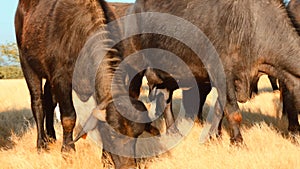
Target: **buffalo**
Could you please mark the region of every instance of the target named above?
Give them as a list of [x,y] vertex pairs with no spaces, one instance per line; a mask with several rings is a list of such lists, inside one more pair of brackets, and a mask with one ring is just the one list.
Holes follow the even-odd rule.
[[[73,135],[73,130],[76,120],[76,115],[72,99],[72,88],[82,101],[86,101],[93,95],[97,104],[93,114],[98,119],[100,119],[103,130],[108,128],[104,126],[110,126],[118,133],[131,137],[136,138],[144,131],[148,131],[155,135],[159,134],[158,131],[147,123],[141,123],[130,121],[120,115],[120,110],[130,114],[134,119],[147,118],[146,108],[143,103],[131,97],[130,102],[124,102],[120,98],[118,104],[113,102],[113,95],[111,89],[113,75],[123,58],[123,49],[122,42],[110,48],[107,47],[113,42],[114,37],[120,34],[119,25],[107,26],[108,23],[116,19],[115,14],[104,0],[56,0],[52,1],[42,0],[20,0],[17,9],[15,16],[15,26],[17,42],[19,50],[22,69],[31,95],[31,104],[32,110],[37,126],[37,147],[39,150],[43,148],[47,149],[48,142],[56,139],[53,123],[53,111],[58,102],[61,114],[61,121],[63,129],[63,140],[62,151],[66,151],[75,150]],[[136,164],[133,158],[121,156],[116,153],[111,154],[113,158],[116,168],[128,167]],[[122,148],[126,143],[118,142],[114,142],[113,136],[106,133],[102,139],[104,147],[112,147],[117,146]],[[116,89],[117,98],[122,95],[123,89]],[[84,50],[91,42],[94,46],[93,50]],[[133,105],[134,109],[125,109],[128,104]],[[46,79],[46,83],[42,87],[42,79]],[[46,118],[46,134],[44,130],[44,122]],[[118,83],[123,83],[123,79],[118,79]],[[131,143],[129,150],[134,151]],[[115,104],[117,104],[122,108],[117,109]],[[100,55],[104,53],[103,57],[97,57]],[[95,39],[95,34],[100,36]],[[86,57],[91,59],[85,60]]]
[[[19,50],[21,66],[31,95],[31,104],[32,110],[37,126],[37,148],[47,148],[47,141],[56,139],[53,123],[53,112],[57,102],[60,103],[60,107],[63,130],[63,145],[62,150],[67,151],[75,148],[74,144],[67,144],[72,141],[73,128],[75,127],[76,116],[72,101],[71,95],[72,85],[72,72],[73,66],[76,60],[76,54],[84,42],[80,43],[75,46],[68,46],[68,49],[62,49],[61,46],[66,46],[71,43],[70,37],[64,36],[68,26],[60,26],[55,24],[51,25],[45,21],[49,20],[50,14],[55,22],[64,22],[63,17],[54,17],[56,12],[64,10],[64,8],[59,1],[55,1],[51,2],[34,0],[20,0],[17,9],[15,16],[15,25],[16,37]],[[46,82],[43,89],[42,84],[42,78],[46,78]],[[44,121],[46,117],[46,124],[47,136],[44,130]],[[50,48],[54,50],[49,50]]]
[[[300,1],[294,0],[290,0],[292,1],[289,1],[286,7],[286,10],[288,15],[291,20],[294,27],[300,36],[299,32],[300,32],[299,28],[300,18],[299,14],[300,8]],[[280,86],[280,89],[277,84],[277,79],[273,77],[269,76],[268,77],[272,86],[273,91],[280,90],[281,95],[281,99],[282,99],[282,95],[287,95],[286,87],[285,87],[283,83],[279,82]],[[287,114],[286,107],[291,105],[289,103],[289,102],[283,100],[283,108],[282,112],[284,116],[285,115]],[[258,89],[256,85],[254,85],[253,92],[257,94],[258,93]],[[279,1],[282,5],[283,8],[285,5],[283,1]]]
[[[131,10],[131,14],[137,14],[145,12],[156,12],[172,14],[190,22],[199,28],[208,38],[214,46],[220,57],[224,69],[226,80],[226,93],[219,92],[219,99],[215,108],[214,120],[210,129],[210,134],[215,133],[219,121],[222,117],[223,111],[229,122],[231,142],[234,143],[242,142],[243,139],[239,129],[242,119],[237,102],[245,102],[250,99],[253,87],[260,75],[267,74],[278,79],[285,84],[287,92],[283,99],[291,105],[288,111],[289,131],[300,131],[300,126],[298,120],[298,113],[300,109],[299,96],[299,79],[300,71],[297,61],[299,58],[300,50],[299,46],[300,40],[287,14],[279,1],[270,0],[264,1],[239,0],[235,1],[225,0],[226,1],[206,0],[178,1],[151,1],[137,0]],[[170,90],[168,85],[171,79],[179,79],[179,83],[187,90],[183,90],[183,105],[189,115],[201,108],[202,104],[196,107],[198,99],[189,97],[192,93],[199,92],[204,99],[210,90],[210,80],[217,89],[223,85],[214,83],[217,78],[209,64],[204,64],[207,60],[200,60],[191,49],[177,39],[169,37],[164,35],[152,33],[146,33],[132,38],[137,51],[149,48],[156,48],[169,51],[177,56],[187,64],[191,70],[198,85],[191,86],[182,84],[188,84],[189,78],[179,67],[171,73],[167,73],[158,69],[152,69],[148,76],[152,89],[165,88],[172,92],[174,85]],[[127,23],[129,29],[139,29],[141,33],[151,27],[163,30],[167,29],[159,22],[167,22],[167,20],[160,20],[148,13],[148,18],[138,18],[131,20]],[[170,64],[171,60],[161,59],[159,64],[164,65]],[[150,68],[154,65],[152,61],[159,58],[149,59],[148,64]],[[172,30],[180,30],[184,29],[179,25],[175,25]],[[204,48],[205,44],[200,41],[196,45],[200,48]],[[225,94],[226,104],[220,103],[220,99]],[[155,57],[152,53],[144,53],[148,58]],[[193,38],[193,32],[185,32],[187,36]],[[154,71],[156,78],[152,81]],[[204,51],[201,55],[209,55]],[[129,28],[135,24],[136,28]],[[202,57],[209,60],[209,56]]]

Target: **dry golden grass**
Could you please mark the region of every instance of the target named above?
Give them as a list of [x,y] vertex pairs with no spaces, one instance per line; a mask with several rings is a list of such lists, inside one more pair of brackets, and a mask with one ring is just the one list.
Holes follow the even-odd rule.
[[[240,104],[243,114],[242,132],[246,146],[242,147],[238,147],[230,146],[228,134],[226,130],[226,120],[224,123],[225,128],[222,140],[213,140],[206,144],[199,144],[199,136],[202,129],[201,125],[196,124],[186,138],[178,145],[168,153],[162,155],[148,160],[145,162],[149,168],[179,168],[188,168],[192,169],[201,168],[271,168],[299,168],[300,164],[299,156],[300,156],[299,136],[296,136],[293,140],[287,137],[287,120],[281,117],[281,105],[279,101],[279,94],[270,92],[268,80],[264,77],[260,83],[260,88],[263,92],[250,101],[245,104]],[[14,169],[19,168],[45,168],[49,169],[60,168],[102,168],[105,163],[104,168],[107,168],[108,161],[101,162],[101,149],[96,146],[91,140],[80,140],[76,145],[77,150],[73,155],[72,159],[65,160],[60,151],[62,136],[61,124],[57,123],[55,127],[57,132],[58,141],[50,146],[50,151],[45,151],[38,153],[36,150],[36,131],[32,118],[29,101],[29,94],[26,86],[24,80],[1,80],[0,85],[1,89],[0,100],[0,146],[5,146],[9,148],[0,151],[0,168],[10,168]],[[204,109],[204,114],[206,114],[211,103],[212,96],[210,96]],[[180,109],[180,99],[176,99],[175,109]],[[180,91],[175,96],[180,97]]]
[[0,80],[1,91],[0,98],[0,112],[6,111],[9,110],[17,110],[28,109],[30,106],[30,97],[29,93],[25,80],[21,79],[16,80],[8,79],[6,80]]

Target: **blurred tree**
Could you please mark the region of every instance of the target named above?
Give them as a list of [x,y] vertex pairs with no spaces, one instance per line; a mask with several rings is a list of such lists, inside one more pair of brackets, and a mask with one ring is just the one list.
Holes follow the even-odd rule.
[[20,66],[0,66],[0,79],[14,79],[23,78],[23,75],[22,70]]
[[0,47],[0,65],[19,65],[19,57],[18,48],[16,43],[9,43],[5,44],[1,44]]
[[0,79],[9,79],[22,78],[23,76],[22,71],[20,66],[19,57],[18,47],[17,47],[16,43],[8,43],[6,44],[1,44],[0,47]]

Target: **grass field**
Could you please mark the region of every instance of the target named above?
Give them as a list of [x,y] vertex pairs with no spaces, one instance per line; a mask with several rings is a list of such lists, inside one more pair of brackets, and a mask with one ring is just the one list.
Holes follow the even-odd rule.
[[[226,128],[227,124],[225,119],[224,126],[224,134],[222,140],[213,140],[205,144],[199,144],[199,137],[203,127],[197,123],[192,129],[188,136],[179,144],[169,152],[157,157],[149,159],[141,163],[142,168],[146,164],[148,168],[175,169],[189,169],[208,168],[212,169],[225,168],[250,168],[261,169],[280,168],[295,169],[300,167],[300,138],[297,136],[292,138],[288,136],[287,129],[287,119],[281,116],[281,105],[279,97],[279,93],[273,93],[270,88],[267,80],[265,77],[261,79],[259,84],[260,94],[250,101],[244,104],[240,104],[243,114],[242,132],[246,146],[242,147],[231,146],[229,142],[229,138]],[[50,151],[43,151],[38,153],[36,149],[36,130],[30,107],[30,99],[28,90],[24,80],[0,80],[0,86],[1,90],[0,99],[0,168],[17,169],[36,169],[73,168],[77,169],[88,168],[110,168],[109,160],[101,160],[102,151],[89,139],[78,141],[76,145],[76,152],[72,154],[73,158],[66,160],[63,158],[60,151],[62,139],[62,131],[60,123],[56,123],[57,139],[56,143],[50,145]],[[212,96],[210,96],[204,108],[204,114],[206,114],[211,103]],[[180,109],[180,90],[176,95],[177,99],[175,109]]]

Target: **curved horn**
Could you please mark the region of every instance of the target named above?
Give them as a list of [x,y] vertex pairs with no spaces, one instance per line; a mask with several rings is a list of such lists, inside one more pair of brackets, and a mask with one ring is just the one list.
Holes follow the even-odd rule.
[[87,120],[83,126],[81,130],[77,135],[73,141],[68,144],[72,144],[76,142],[81,138],[86,136],[88,132],[94,130],[96,128],[98,121],[99,120],[103,122],[107,121],[106,120],[106,110],[100,110],[97,105],[97,107],[93,109],[91,114],[89,118]]

